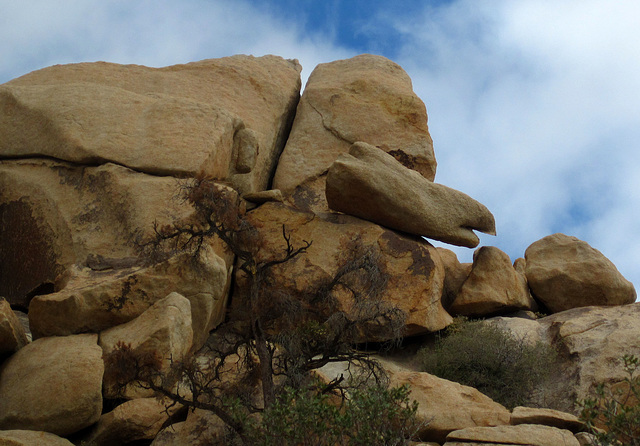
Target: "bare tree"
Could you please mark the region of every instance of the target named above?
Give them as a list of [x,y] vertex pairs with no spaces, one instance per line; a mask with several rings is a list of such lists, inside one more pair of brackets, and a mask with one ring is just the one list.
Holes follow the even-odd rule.
[[[318,391],[345,395],[346,380],[341,376],[321,385],[310,379],[310,372],[332,362],[345,362],[363,372],[364,378],[380,383],[385,381],[386,375],[377,362],[367,353],[358,349],[358,343],[374,335],[379,339],[396,340],[401,336],[405,317],[404,313],[380,299],[388,280],[376,251],[356,239],[344,248],[340,267],[332,278],[314,284],[301,296],[292,296],[281,290],[275,270],[305,254],[313,243],[307,240],[296,246],[283,225],[282,232],[283,248],[280,255],[259,261],[263,245],[258,231],[246,218],[241,201],[232,189],[207,179],[196,179],[182,184],[182,195],[194,208],[194,215],[189,221],[155,228],[155,237],[142,245],[146,256],[159,261],[172,252],[189,252],[196,259],[207,240],[218,237],[236,257],[236,269],[244,283],[242,299],[234,304],[227,321],[214,331],[204,348],[206,355],[198,355],[179,363],[173,362],[172,373],[158,373],[157,359],[136,357],[127,346],[121,346],[107,359],[107,363],[126,371],[121,378],[122,386],[135,380],[178,404],[209,411],[220,417],[245,442],[244,417],[271,407],[284,386],[316,386]],[[340,305],[345,299],[349,302],[347,311]]]

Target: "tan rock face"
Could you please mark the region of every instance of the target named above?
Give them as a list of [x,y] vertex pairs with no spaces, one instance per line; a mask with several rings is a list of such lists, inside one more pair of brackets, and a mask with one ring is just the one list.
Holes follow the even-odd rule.
[[462,286],[453,304],[449,310],[452,314],[468,316],[485,316],[495,313],[519,310],[536,310],[536,305],[531,296],[525,280],[513,267],[507,254],[495,247],[486,246],[477,249],[474,256],[472,269],[469,276]]
[[23,347],[28,343],[28,339],[24,329],[18,318],[11,308],[8,302],[0,296],[0,359],[3,355],[13,353]]
[[552,312],[559,312],[573,308],[594,305],[608,306],[629,304],[635,301],[637,296],[633,284],[625,279],[611,262],[600,252],[585,242],[573,237],[562,234],[553,234],[534,243],[525,251],[526,267],[526,275],[532,294]]
[[538,425],[520,425],[516,426],[476,427],[467,428],[455,431],[449,434],[445,446],[455,446],[471,444],[512,445],[543,446],[579,446],[579,442],[570,431],[559,429],[553,427]]
[[210,331],[223,320],[226,308],[229,280],[226,263],[209,247],[205,247],[201,252],[201,256],[195,260],[188,253],[180,254],[154,266],[99,270],[72,268],[68,277],[63,277],[59,292],[36,297],[30,303],[29,320],[34,337],[61,335],[84,332],[98,332],[110,327],[130,321],[141,314],[155,302],[165,297],[172,292],[178,292],[190,301],[194,334],[194,345],[201,346]]
[[[413,93],[411,80],[401,67],[383,57],[368,55],[362,55],[349,59],[318,65],[311,74],[299,104],[292,131],[278,165],[274,180],[274,188],[280,188],[285,195],[290,194],[299,186],[323,175],[337,157],[357,141],[363,141],[378,146],[395,157],[406,166],[417,171],[431,182],[435,178],[436,164],[431,137],[428,131],[426,110],[422,101]],[[318,190],[324,189],[321,183]]]
[[124,444],[143,439],[153,439],[161,429],[171,414],[175,412],[176,406],[167,410],[168,401],[159,400],[154,397],[136,399],[124,402],[111,411],[101,416],[89,435],[84,439],[85,443],[97,446],[108,446],[118,444]]
[[162,430],[152,443],[152,446],[185,446],[215,444],[225,444],[226,427],[222,420],[210,412],[198,410],[189,413],[186,421],[174,424]]
[[102,382],[104,367],[102,359],[102,350],[97,344],[97,334],[85,334],[72,336],[45,338],[34,341],[21,349],[5,361],[0,371],[0,429],[20,429],[44,431],[63,436],[74,433],[96,422],[100,416],[102,408]]
[[103,63],[89,63],[53,66],[26,75],[0,86],[0,157],[22,157],[45,156],[87,165],[110,162],[153,174],[192,175],[200,171],[221,179],[229,179],[245,193],[266,188],[284,143],[299,97],[301,68],[298,63],[273,56],[233,56],[156,69],[140,66]]
[[[318,282],[333,277],[341,264],[340,258],[344,257],[345,251],[355,238],[360,238],[364,246],[373,248],[381,257],[381,263],[389,275],[389,281],[382,299],[406,312],[408,334],[414,334],[435,331],[447,326],[453,320],[443,309],[440,301],[444,276],[443,267],[434,247],[422,240],[402,236],[368,222],[344,215],[332,214],[320,215],[299,211],[282,204],[267,203],[248,214],[249,220],[257,226],[266,244],[259,254],[261,258],[281,257],[285,245],[282,233],[283,224],[295,246],[302,246],[304,240],[313,242],[306,253],[283,265],[276,272],[280,289],[296,297],[310,292]],[[236,289],[236,295],[242,295],[242,289]]]
[[[137,357],[149,357],[156,358],[159,362],[159,370],[166,374],[169,370],[173,361],[179,362],[185,358],[193,344],[193,332],[191,322],[191,308],[189,300],[177,293],[173,292],[163,299],[156,302],[137,318],[129,322],[106,330],[100,333],[99,343],[106,357],[119,345],[128,345]],[[118,383],[112,379],[120,371],[111,369],[107,360],[105,369],[104,384],[104,396],[110,398],[120,397]],[[153,391],[132,384],[123,390],[123,395],[128,398],[140,398],[153,396]]]
[[191,209],[177,199],[178,183],[172,178],[146,175],[112,164],[95,167],[83,167],[46,160],[17,160],[13,161],[0,161],[0,209],[4,223],[0,230],[0,247],[5,254],[0,259],[0,295],[4,295],[11,303],[26,307],[33,295],[53,293],[56,277],[75,264],[101,270],[122,268],[133,264],[138,254],[135,242],[140,237],[144,238],[152,236],[154,221],[162,225],[191,214]]
[[0,432],[0,443],[4,446],[32,446],[36,445],[41,446],[73,446],[73,443],[56,435],[46,432],[40,432],[28,430],[5,430]]
[[449,432],[467,427],[482,426],[495,426],[508,424],[510,415],[507,409],[473,388],[439,378],[426,373],[402,371],[394,371],[391,375],[391,382],[394,386],[408,384],[411,390],[410,398],[416,400],[419,404],[417,419],[425,423],[417,435],[423,440],[434,441],[442,443]]
[[326,181],[326,196],[328,204],[331,209],[359,217],[391,228],[461,246],[474,247],[480,242],[473,229],[495,235],[495,222],[493,216],[486,207],[461,192],[429,181],[415,171],[405,167],[385,152],[371,145],[360,142],[351,146],[349,153],[340,155],[329,169]]
[[511,425],[532,424],[537,424],[555,427],[561,429],[565,429],[575,433],[583,431],[587,431],[586,425],[578,419],[575,415],[550,409],[542,408],[518,407],[513,409],[511,416]]
[[436,247],[445,269],[445,277],[442,301],[445,309],[449,310],[462,286],[471,272],[472,267],[472,263],[460,263],[456,255],[453,251],[440,247]]
[[598,383],[604,382],[611,384],[622,381],[626,377],[621,360],[623,355],[636,353],[640,336],[640,304],[635,303],[630,305],[611,307],[592,307],[578,308],[549,316],[538,321],[548,342],[559,347],[561,361],[547,385],[547,407],[576,414],[578,410],[574,403],[592,395]]

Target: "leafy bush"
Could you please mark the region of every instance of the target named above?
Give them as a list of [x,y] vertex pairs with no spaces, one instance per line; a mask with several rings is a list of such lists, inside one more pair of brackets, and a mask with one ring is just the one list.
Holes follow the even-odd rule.
[[405,445],[417,427],[416,416],[417,402],[409,400],[409,391],[407,386],[389,388],[379,385],[375,385],[364,388],[355,389],[343,403],[338,402],[332,395],[313,389],[302,389],[287,388],[279,395],[274,405],[263,412],[261,421],[255,423],[247,429],[247,436],[252,440],[252,444],[263,446],[336,446]]
[[585,422],[596,437],[597,445],[604,446],[616,445],[635,446],[640,446],[640,377],[638,373],[640,369],[640,359],[632,355],[624,355],[622,359],[624,369],[627,375],[623,382],[612,388],[601,384],[596,388],[595,397],[579,402],[582,408],[581,419]]
[[542,342],[532,343],[494,325],[480,321],[468,321],[464,319],[458,319],[445,331],[445,335],[439,339],[434,347],[425,347],[417,353],[422,370],[440,377],[473,387],[510,409],[517,406],[526,404],[530,401],[537,386],[547,379],[556,356],[555,350]]

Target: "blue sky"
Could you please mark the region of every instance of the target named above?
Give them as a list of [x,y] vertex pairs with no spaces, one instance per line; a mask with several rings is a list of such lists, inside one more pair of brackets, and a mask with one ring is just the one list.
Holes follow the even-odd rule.
[[[640,26],[640,2],[633,0],[490,0],[410,1],[217,0],[0,0],[0,83],[51,64],[101,60],[159,66],[238,54],[276,54],[301,61],[305,80],[316,65],[366,52],[383,55],[399,63],[411,75],[415,90],[427,107],[438,166],[436,181],[465,192],[489,207],[496,217],[498,237],[481,236],[482,244],[498,246],[514,259],[523,255],[527,246],[546,235],[560,231],[583,239],[610,258],[627,278],[640,285],[640,171]],[[471,261],[472,249],[455,249],[462,261]]]

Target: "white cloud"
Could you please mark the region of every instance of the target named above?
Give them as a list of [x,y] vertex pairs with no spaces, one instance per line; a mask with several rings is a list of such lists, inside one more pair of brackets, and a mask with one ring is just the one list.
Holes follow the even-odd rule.
[[[467,193],[490,207],[496,216],[499,234],[497,238],[482,236],[482,243],[499,246],[514,258],[522,255],[530,243],[552,232],[566,232],[584,239],[607,255],[630,280],[640,285],[640,244],[634,235],[640,231],[639,164],[636,145],[640,138],[640,57],[636,42],[640,41],[640,30],[634,20],[640,13],[640,4],[634,2],[576,1],[554,2],[532,0],[483,2],[460,0],[436,11],[428,10],[412,23],[395,24],[408,38],[398,60],[411,74],[415,89],[425,102],[430,115],[430,127],[439,164],[437,180]],[[467,261],[471,258],[471,251],[455,250]]]

